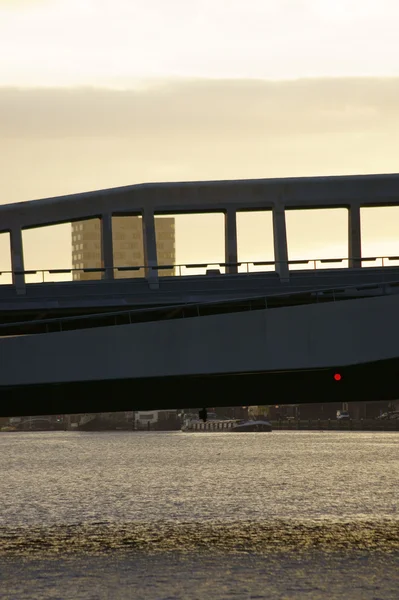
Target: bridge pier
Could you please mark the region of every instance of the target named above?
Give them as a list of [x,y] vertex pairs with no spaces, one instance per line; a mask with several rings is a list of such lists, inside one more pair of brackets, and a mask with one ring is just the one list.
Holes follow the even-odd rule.
[[237,231],[236,208],[228,208],[225,213],[225,251],[226,273],[230,274],[237,273],[238,269],[237,265],[238,261],[238,254]]
[[145,274],[151,288],[156,290],[159,286],[159,276],[157,268],[158,266],[157,254],[156,235],[154,212],[152,208],[144,208],[142,218],[143,238],[144,262],[146,266],[146,272]]
[[11,259],[13,283],[15,287],[17,294],[21,295],[26,293],[26,289],[25,285],[24,264],[22,233],[21,227],[13,227],[10,232]]
[[112,214],[108,213],[102,215],[101,220],[101,253],[103,266],[105,269],[104,275],[104,279],[110,280],[114,278],[114,267],[113,250],[112,227]]
[[348,213],[348,248],[349,268],[361,268],[362,264],[361,259],[362,254],[361,247],[361,227],[360,204],[354,203],[349,206]]
[[289,282],[288,250],[286,229],[285,208],[281,205],[275,205],[273,208],[273,234],[274,242],[275,268],[279,275],[282,282]]

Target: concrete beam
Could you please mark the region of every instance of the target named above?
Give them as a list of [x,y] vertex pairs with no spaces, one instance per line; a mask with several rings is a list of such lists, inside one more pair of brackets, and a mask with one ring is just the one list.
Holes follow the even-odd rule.
[[102,262],[105,269],[104,278],[109,280],[114,278],[114,268],[113,249],[112,226],[112,216],[110,213],[102,214],[101,223],[101,248]]
[[98,217],[107,212],[117,214],[141,213],[143,207],[151,205],[156,212],[172,213],[177,212],[204,212],[208,211],[221,212],[231,205],[237,210],[271,210],[280,197],[284,197],[284,203],[287,208],[323,208],[346,207],[353,202],[358,202],[362,206],[384,206],[399,205],[399,174],[359,176],[290,178],[246,180],[187,182],[143,184],[103,190],[0,206],[0,231],[8,231],[15,226],[26,227],[49,225],[87,218]]
[[23,273],[24,269],[23,241],[21,228],[15,227],[10,232],[11,261],[12,268],[13,284],[15,287],[17,294],[21,295],[25,293],[26,289],[25,282],[25,277]]
[[276,205],[273,209],[273,228],[274,250],[276,265],[276,271],[279,273],[281,282],[289,281],[288,249],[287,241],[285,211],[282,205]]
[[361,245],[361,227],[360,204],[356,203],[352,203],[348,210],[348,248],[349,268],[359,268],[362,266],[361,259],[362,254]]
[[142,217],[143,237],[144,261],[146,268],[146,273],[145,273],[150,285],[153,289],[157,289],[159,285],[159,275],[157,270],[150,267],[158,267],[157,253],[156,234],[154,212],[152,208],[144,208]]
[[225,262],[229,264],[226,268],[226,273],[237,273],[238,269],[236,265],[238,261],[237,227],[236,210],[233,208],[228,208],[225,213]]

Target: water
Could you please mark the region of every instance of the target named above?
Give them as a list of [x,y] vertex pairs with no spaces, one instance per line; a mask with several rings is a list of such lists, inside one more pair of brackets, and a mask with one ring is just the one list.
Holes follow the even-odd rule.
[[395,433],[335,432],[211,433],[207,434],[110,432],[106,433],[13,433],[0,433],[0,598],[28,598],[125,599],[134,597],[153,599],[302,598],[398,599],[399,584],[399,435]]

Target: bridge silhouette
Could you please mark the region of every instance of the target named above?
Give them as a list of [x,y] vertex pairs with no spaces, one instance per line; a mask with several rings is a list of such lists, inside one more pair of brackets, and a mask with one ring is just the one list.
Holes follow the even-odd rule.
[[[10,232],[12,284],[0,286],[0,350],[2,361],[0,371],[1,415],[47,414],[233,405],[396,399],[399,395],[399,334],[396,316],[399,305],[399,267],[391,266],[399,257],[381,257],[381,267],[366,266],[379,257],[362,257],[360,210],[362,206],[394,206],[399,204],[399,175],[376,175],[237,181],[146,184],[0,206],[0,231]],[[100,273],[103,279],[94,281],[45,282],[46,271],[41,271],[43,283],[27,283],[23,257],[22,230],[96,217],[100,218],[103,268],[85,270]],[[225,217],[225,262],[216,264],[188,265],[188,271],[204,267],[205,275],[180,275],[183,269],[177,265],[175,277],[159,277],[162,267],[158,266],[154,219],[159,214],[222,212]],[[289,261],[285,217],[288,209],[339,208],[348,210],[348,257],[305,261]],[[138,215],[142,217],[145,265],[138,267],[143,277],[115,280],[112,240],[112,217],[118,215]],[[238,262],[237,211],[271,210],[273,219],[274,260],[255,263]],[[250,265],[266,268],[264,272],[251,272]],[[299,263],[303,270],[293,270]]]

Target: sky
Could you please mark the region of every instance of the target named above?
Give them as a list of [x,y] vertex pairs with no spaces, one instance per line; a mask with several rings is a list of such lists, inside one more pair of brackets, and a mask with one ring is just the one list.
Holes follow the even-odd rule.
[[397,31],[399,6],[396,0],[103,0],[1,0],[0,5],[0,51],[8,59],[1,65],[1,77],[4,85],[31,86],[107,85],[126,86],[138,79],[173,77],[290,79],[301,77],[393,76],[399,75]]
[[[0,155],[2,163],[0,203],[6,203],[148,181],[153,181],[398,172],[397,144],[399,137],[399,3],[393,0],[27,0],[0,0]],[[346,254],[346,214],[337,213],[288,214],[288,226],[290,258]],[[223,260],[222,225],[221,219],[185,217],[177,223],[177,258],[179,262]],[[66,225],[49,230],[24,233],[26,268],[52,268],[70,265],[70,231]],[[363,251],[367,254],[398,254],[399,211],[374,212],[363,213]],[[272,251],[269,215],[239,218],[240,260],[260,260]],[[7,267],[9,258],[4,237],[0,241],[0,270]]]

